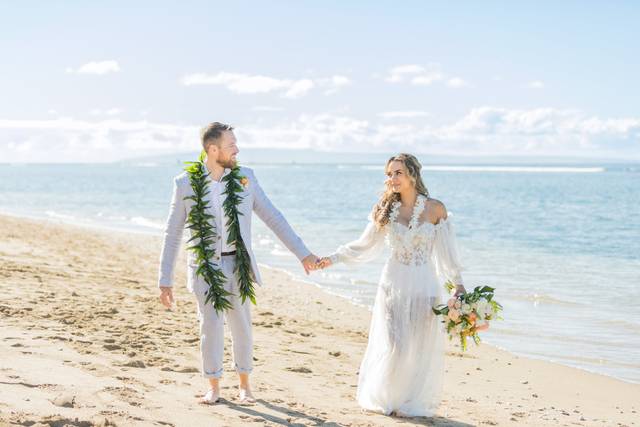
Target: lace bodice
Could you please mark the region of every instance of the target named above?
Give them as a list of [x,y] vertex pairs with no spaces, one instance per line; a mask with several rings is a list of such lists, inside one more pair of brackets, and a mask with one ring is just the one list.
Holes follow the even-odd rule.
[[420,223],[419,219],[424,210],[425,202],[424,196],[419,195],[416,200],[409,223],[405,225],[398,222],[399,209],[402,203],[398,202],[394,202],[389,220],[389,229],[386,237],[387,243],[390,247],[392,256],[398,261],[406,265],[422,265],[429,261],[430,250],[433,245],[435,226],[428,221]]
[[432,261],[440,275],[456,284],[463,284],[460,272],[463,269],[459,260],[457,246],[452,224],[449,218],[440,220],[437,224],[433,224],[427,220],[425,215],[426,197],[418,194],[409,223],[405,225],[397,221],[401,202],[395,202],[392,207],[388,224],[378,230],[371,215],[368,225],[359,239],[342,246],[331,256],[332,262],[343,262],[349,264],[369,261],[378,256],[386,244],[391,250],[391,257],[402,264],[412,266],[419,266]]

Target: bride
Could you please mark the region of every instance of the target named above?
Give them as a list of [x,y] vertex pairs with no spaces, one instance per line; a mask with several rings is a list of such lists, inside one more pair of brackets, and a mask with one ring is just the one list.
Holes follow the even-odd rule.
[[443,203],[430,197],[421,177],[421,165],[414,155],[400,154],[389,159],[386,165],[386,190],[371,212],[368,225],[359,239],[339,247],[335,253],[320,260],[319,265],[322,269],[334,263],[358,263],[370,261],[381,253],[385,243],[391,248],[391,254],[383,269],[373,309],[367,348],[359,370],[357,400],[363,408],[388,415],[407,416],[432,416],[440,401],[444,371],[444,328],[432,311],[432,307],[440,303],[443,297],[444,281],[449,280],[456,284],[456,294],[465,293],[452,225]]

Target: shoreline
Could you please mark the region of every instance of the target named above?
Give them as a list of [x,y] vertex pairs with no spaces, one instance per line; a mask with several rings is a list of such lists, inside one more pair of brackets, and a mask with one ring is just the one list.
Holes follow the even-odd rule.
[[[40,221],[64,226],[77,227],[90,231],[92,230],[104,233],[113,233],[124,234],[131,233],[152,238],[161,238],[163,231],[159,229],[155,231],[136,228],[133,224],[130,228],[126,226],[120,227],[105,225],[98,222],[82,223],[74,223],[70,220],[42,215],[25,215],[8,212],[0,210],[0,221],[3,216],[13,218],[17,220],[24,219],[37,222]],[[522,353],[484,340],[480,345],[490,346],[498,350],[506,352],[514,356],[528,358],[534,360],[544,361],[565,367],[578,370],[635,385],[640,385],[640,381],[636,381],[596,371],[582,366],[578,366],[567,363],[563,363],[551,357]],[[358,303],[348,296],[343,295],[338,292],[333,291],[326,286],[312,280],[283,268],[273,266],[262,262],[258,262],[259,268],[269,269],[287,275],[290,280],[306,284],[314,287],[328,295],[340,298],[348,302],[355,307],[362,308],[370,312],[371,308],[367,305]],[[184,246],[180,249],[184,253]]]

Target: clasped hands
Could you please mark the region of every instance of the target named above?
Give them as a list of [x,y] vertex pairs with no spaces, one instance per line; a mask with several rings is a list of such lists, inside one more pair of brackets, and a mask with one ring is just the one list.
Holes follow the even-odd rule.
[[320,258],[314,254],[310,254],[301,261],[306,273],[308,274],[312,271],[323,269],[329,267],[332,263],[329,257],[324,257]]

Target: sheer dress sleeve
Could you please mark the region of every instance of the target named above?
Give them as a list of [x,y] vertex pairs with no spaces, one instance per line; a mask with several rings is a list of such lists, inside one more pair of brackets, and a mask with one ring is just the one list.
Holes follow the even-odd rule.
[[461,263],[454,229],[451,219],[449,218],[440,220],[435,227],[435,234],[432,251],[432,255],[438,274],[446,280],[452,282],[456,285],[463,285],[463,280],[461,274],[463,267]]
[[334,253],[328,256],[333,264],[341,262],[347,264],[354,264],[367,262],[376,258],[383,251],[386,232],[386,226],[378,230],[373,218],[370,214],[368,224],[358,239],[340,246]]

